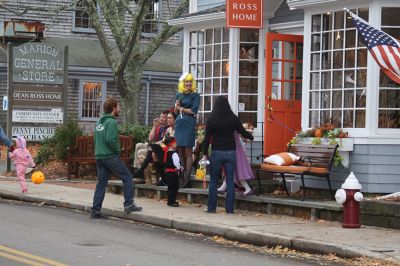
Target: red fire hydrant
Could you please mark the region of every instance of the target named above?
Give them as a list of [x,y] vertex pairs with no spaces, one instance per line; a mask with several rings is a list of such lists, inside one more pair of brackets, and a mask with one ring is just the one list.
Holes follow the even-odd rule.
[[361,185],[352,171],[343,184],[342,183],[341,189],[338,189],[335,195],[336,200],[339,204],[343,204],[343,218],[342,227],[347,228],[360,228],[360,218],[359,220],[360,212],[360,203],[363,199],[363,195],[360,191],[362,187]]

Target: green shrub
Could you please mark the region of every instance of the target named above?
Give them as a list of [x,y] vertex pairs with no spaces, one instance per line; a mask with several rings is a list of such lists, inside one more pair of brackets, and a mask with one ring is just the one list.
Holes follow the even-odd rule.
[[41,163],[45,163],[51,159],[58,159],[65,160],[67,156],[67,147],[74,145],[76,136],[82,135],[83,133],[76,120],[67,120],[64,124],[56,128],[53,137],[50,138],[43,141],[37,155],[35,159],[36,163],[40,164]]
[[151,129],[149,126],[138,125],[134,124],[124,123],[119,125],[119,134],[129,136],[129,135],[133,136],[135,144],[136,143],[143,143],[148,141],[148,137]]
[[55,151],[54,153],[55,144],[55,140],[52,136],[52,138],[50,138],[43,140],[38,151],[37,155],[35,157],[35,163],[37,164],[41,164],[45,163],[54,157]]

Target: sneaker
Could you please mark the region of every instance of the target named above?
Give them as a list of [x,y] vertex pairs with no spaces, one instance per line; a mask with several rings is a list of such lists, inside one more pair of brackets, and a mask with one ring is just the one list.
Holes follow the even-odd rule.
[[177,202],[173,202],[175,203],[168,203],[166,204],[170,207],[179,207],[179,203]]
[[156,184],[156,186],[168,186],[161,180],[159,180]]
[[90,218],[93,219],[108,219],[109,217],[105,215],[100,212],[93,212],[90,214]]
[[249,191],[242,192],[244,193],[241,195],[245,196],[248,196],[254,194],[254,191],[253,190],[249,190]]
[[129,206],[124,208],[124,212],[126,215],[132,212],[137,212],[142,210],[144,208],[135,205],[135,203],[133,203]]
[[28,189],[24,189],[23,188],[22,193],[27,193],[28,191]]
[[209,208],[205,208],[204,211],[206,213],[216,213],[216,210],[210,211],[207,209]]

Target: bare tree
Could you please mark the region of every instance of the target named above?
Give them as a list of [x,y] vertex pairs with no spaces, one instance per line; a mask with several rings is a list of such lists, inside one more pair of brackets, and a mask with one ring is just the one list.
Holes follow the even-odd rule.
[[[163,25],[158,34],[153,38],[149,44],[145,47],[141,45],[141,37],[142,27],[153,1],[143,0],[135,0],[135,8],[132,9],[130,3],[133,1],[127,0],[116,0],[112,1],[106,0],[98,0],[102,12],[107,25],[110,29],[113,37],[112,43],[107,39],[102,22],[96,8],[95,0],[84,0],[87,12],[93,24],[107,60],[112,70],[117,87],[120,94],[124,101],[124,110],[126,118],[128,122],[137,122],[137,112],[138,94],[140,89],[142,73],[144,65],[147,61],[161,45],[161,44],[180,31],[181,27],[169,26],[166,21],[160,21]],[[176,10],[171,14],[170,18],[175,18],[181,15],[187,8],[189,4],[189,0],[182,0]],[[130,27],[126,27],[126,22],[127,16],[131,16],[132,20]],[[113,52],[113,48],[114,42],[117,48],[118,53]]]
[[[182,15],[184,11],[188,8],[189,0],[181,0],[178,7],[173,11],[170,10],[170,16],[158,21],[162,26],[160,31],[145,45],[142,44],[142,27],[148,16],[153,1],[145,0],[74,0],[65,5],[48,10],[46,8],[31,6],[21,7],[17,10],[8,8],[9,7],[0,1],[0,7],[18,15],[23,15],[30,11],[46,11],[51,13],[51,16],[56,17],[60,12],[65,11],[74,10],[75,5],[79,2],[83,7],[89,16],[97,35],[105,56],[111,68],[118,91],[123,99],[124,113],[127,122],[136,123],[137,119],[138,95],[140,90],[143,67],[147,61],[164,42],[183,29],[181,27],[169,26],[166,19],[172,19]],[[111,37],[106,35],[105,27],[109,28],[111,33]],[[164,0],[169,8],[171,0]],[[102,13],[98,13],[97,4],[98,4]],[[130,26],[126,24],[130,21]]]

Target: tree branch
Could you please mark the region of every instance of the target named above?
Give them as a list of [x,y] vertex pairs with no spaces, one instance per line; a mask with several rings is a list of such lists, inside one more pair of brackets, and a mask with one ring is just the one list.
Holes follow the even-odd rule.
[[20,10],[8,7],[10,6],[8,5],[0,4],[0,9],[3,9],[8,11],[14,14],[19,16],[23,16],[24,15],[30,11],[40,11],[46,13],[54,13],[54,15],[56,15],[61,12],[64,11],[68,11],[75,10],[74,8],[72,9],[70,8],[75,6],[78,0],[75,0],[68,4],[53,8],[49,8],[42,6],[33,6],[29,5],[25,6],[18,6],[21,7]]
[[110,29],[115,40],[117,46],[121,54],[122,53],[126,45],[125,17],[128,6],[124,2],[126,0],[120,0],[116,2],[114,1],[103,0],[99,0],[100,7],[103,12],[103,15]]
[[[182,30],[182,27],[172,26],[168,26],[170,25],[166,24],[158,35],[154,38],[152,42],[145,50],[142,54],[141,57],[141,63],[144,64],[154,53],[161,45],[164,42],[171,37],[177,33]],[[185,0],[181,2],[181,3],[174,13],[171,18],[172,19],[176,18],[183,14],[188,7],[189,5],[189,0]]]
[[113,73],[116,73],[118,71],[118,67],[115,59],[112,53],[112,50],[110,46],[107,41],[107,39],[102,26],[100,20],[99,16],[97,12],[97,8],[95,4],[92,0],[84,0],[85,2],[86,10],[92,22],[93,26],[95,29],[101,45],[104,51],[105,56],[109,64],[112,69]]
[[121,60],[119,66],[119,70],[123,71],[124,70],[126,66],[128,61],[132,59],[132,51],[135,46],[140,46],[141,28],[142,23],[144,19],[146,12],[148,12],[148,3],[145,2],[148,0],[139,0],[138,4],[136,7],[136,11],[132,20],[132,22],[129,34],[127,40],[125,49],[123,53],[122,52]]

